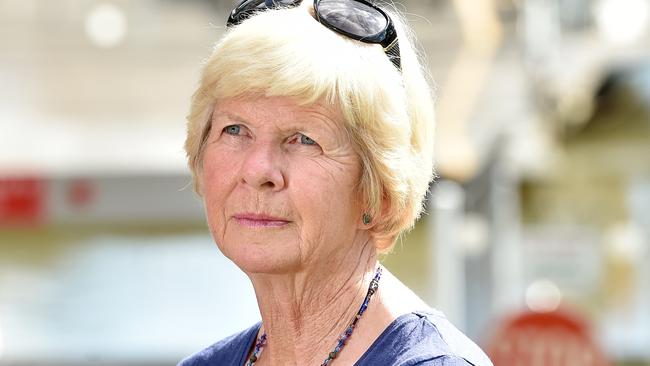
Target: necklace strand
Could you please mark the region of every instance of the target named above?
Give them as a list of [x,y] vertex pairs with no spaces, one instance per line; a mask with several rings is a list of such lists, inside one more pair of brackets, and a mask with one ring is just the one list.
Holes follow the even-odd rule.
[[[320,366],[328,366],[338,355],[344,347],[351,336],[359,320],[366,310],[371,298],[377,291],[382,273],[381,267],[378,267],[374,277],[371,281],[365,298],[360,308],[344,332],[337,340],[337,344]],[[253,366],[254,364],[259,358],[267,341],[267,334],[265,333],[257,340],[252,354],[244,366]]]

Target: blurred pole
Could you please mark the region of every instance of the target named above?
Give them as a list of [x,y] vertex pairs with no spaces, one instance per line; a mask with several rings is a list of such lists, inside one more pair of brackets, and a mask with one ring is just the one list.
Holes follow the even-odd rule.
[[429,242],[432,248],[429,252],[431,256],[430,262],[435,264],[434,268],[430,273],[431,277],[429,283],[434,284],[434,289],[436,305],[459,329],[465,329],[465,278],[464,259],[460,234],[464,220],[465,193],[460,185],[452,181],[441,181],[435,186],[433,198],[433,205],[434,230],[429,230]]
[[508,159],[499,158],[491,171],[490,184],[491,193],[490,216],[492,220],[492,238],[491,257],[493,301],[492,308],[492,314],[499,315],[518,309],[523,302],[524,283],[522,283],[523,275],[520,227],[521,218],[517,176],[512,165]]
[[609,229],[607,244],[607,258],[612,289],[607,292],[608,310],[603,316],[601,341],[615,358],[627,358],[650,359],[650,289],[650,179],[642,176],[632,178],[627,191],[627,206],[630,217],[628,222],[623,222]]

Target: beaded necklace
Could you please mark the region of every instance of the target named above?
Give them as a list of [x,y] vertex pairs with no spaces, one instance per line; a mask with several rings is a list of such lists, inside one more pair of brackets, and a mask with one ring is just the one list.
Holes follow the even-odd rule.
[[[373,294],[377,291],[382,272],[381,267],[378,267],[374,277],[371,281],[365,298],[360,308],[345,331],[338,339],[337,344],[333,350],[328,355],[328,356],[320,366],[328,366],[335,359],[346,344],[347,340],[349,339],[359,320],[366,310]],[[267,337],[266,332],[257,340],[252,354],[244,366],[253,366],[254,364],[259,358],[265,345],[266,345]]]

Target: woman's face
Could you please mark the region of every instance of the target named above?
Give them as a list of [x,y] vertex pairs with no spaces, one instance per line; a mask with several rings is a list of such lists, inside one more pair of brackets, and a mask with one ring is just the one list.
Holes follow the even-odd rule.
[[244,98],[225,99],[217,103],[212,120],[211,132],[204,150],[202,184],[208,222],[211,232],[221,251],[247,273],[285,273],[299,271],[315,264],[322,265],[338,263],[358,242],[359,234],[363,232],[361,199],[356,194],[361,172],[360,163],[337,110],[323,105],[300,106],[287,97],[248,96]]

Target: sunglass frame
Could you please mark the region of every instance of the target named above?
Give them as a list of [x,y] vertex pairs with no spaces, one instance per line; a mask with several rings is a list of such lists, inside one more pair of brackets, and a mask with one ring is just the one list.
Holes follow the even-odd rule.
[[[363,4],[376,10],[378,14],[384,17],[386,25],[381,31],[373,35],[359,35],[337,27],[321,16],[319,9],[320,2],[328,0],[314,0],[313,4],[316,20],[331,30],[344,35],[348,37],[365,43],[380,44],[392,63],[401,71],[401,60],[396,30],[390,16],[382,9],[371,2],[364,0],[349,0]],[[297,0],[286,3],[279,3],[274,0],[242,0],[230,13],[227,23],[227,27],[233,26],[241,23],[256,12],[281,7],[294,7],[300,4],[303,0]],[[267,6],[260,8],[263,3]]]

